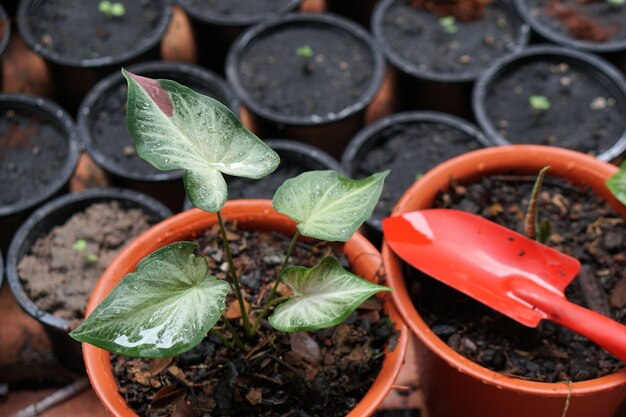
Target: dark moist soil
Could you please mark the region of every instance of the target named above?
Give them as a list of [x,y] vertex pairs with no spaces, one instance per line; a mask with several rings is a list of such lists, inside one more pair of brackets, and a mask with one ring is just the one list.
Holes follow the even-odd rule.
[[[588,380],[615,372],[624,365],[587,339],[565,328],[545,320],[535,329],[526,327],[427,276],[415,273],[410,289],[418,309],[427,323],[440,338],[462,355],[492,370],[521,378],[547,382]],[[549,220],[553,227],[547,245],[578,259],[583,266],[580,275],[566,288],[566,296],[572,302],[600,311],[620,322],[626,323],[626,223],[603,201],[596,197],[588,190],[582,190],[564,181],[547,177],[540,195],[539,218]],[[436,207],[454,208],[480,215],[523,234],[523,218],[534,181],[534,177],[491,177],[466,187],[459,184],[453,186],[450,193],[440,194],[436,200]],[[594,294],[593,288],[601,295],[588,302],[585,295]],[[583,286],[581,277],[587,278]]]
[[[70,321],[72,329],[77,327],[83,320],[88,299],[100,276],[127,242],[147,229],[157,221],[138,209],[124,209],[117,200],[109,203],[96,203],[71,217],[65,224],[55,227],[46,235],[39,238],[35,243],[28,254],[22,258],[18,266],[18,272],[27,294],[40,309]],[[87,244],[85,248],[74,248],[75,243],[82,240]]]
[[2,189],[0,193],[0,206],[7,206],[31,198],[42,193],[56,180],[67,161],[69,153],[69,141],[61,128],[40,116],[26,110],[0,109],[0,182]]
[[[326,118],[328,114],[337,113],[352,105],[361,98],[372,81],[374,62],[369,50],[360,40],[342,30],[322,25],[303,23],[296,23],[268,33],[253,41],[241,54],[238,70],[242,84],[251,98],[262,107],[285,116]],[[308,58],[297,55],[295,50],[307,46],[312,49],[314,55]]]
[[[489,119],[500,135],[514,144],[537,144],[558,146],[575,150],[593,155],[597,155],[611,148],[622,136],[626,130],[626,120],[623,116],[626,106],[621,97],[615,95],[600,78],[596,71],[584,68],[579,64],[552,59],[531,61],[507,71],[495,79],[486,94],[486,110]],[[534,110],[528,101],[531,96],[544,96],[549,100],[550,106],[548,110]]]
[[373,220],[378,224],[391,213],[394,206],[403,194],[419,177],[438,164],[461,154],[480,148],[481,144],[473,137],[462,131],[450,126],[441,123],[427,122],[411,122],[394,124],[379,132],[372,141],[373,147],[359,155],[356,161],[353,174],[358,179],[387,169],[391,170],[373,214]]
[[292,1],[288,0],[254,0],[256,1],[245,0],[184,0],[184,3],[204,14],[209,15],[221,15],[231,17],[243,16],[244,17],[257,16],[261,17],[266,14],[276,12],[282,9]]
[[[385,345],[396,343],[396,337],[378,299],[370,299],[342,325],[316,332],[282,333],[270,329],[266,319],[261,326],[261,336],[246,345],[245,352],[227,350],[216,335],[211,334],[196,348],[173,359],[159,360],[136,359],[113,355],[111,361],[123,398],[141,416],[249,416],[266,417],[289,416],[344,416],[357,404],[367,391],[381,368]],[[290,239],[276,233],[243,231],[229,226],[229,239],[243,288],[253,311],[258,313],[260,302],[269,293]],[[209,272],[225,280],[227,269],[217,226],[199,240],[200,251],[209,261]],[[297,247],[290,263],[312,267],[324,256],[339,253],[340,246],[317,242],[313,247],[303,243]],[[235,319],[240,316],[236,301],[231,293],[228,300],[227,318]],[[230,320],[242,334],[237,320]],[[347,266],[345,255],[338,258]],[[278,293],[285,294],[285,288],[281,286]]]
[[[101,97],[94,107],[93,114],[90,118],[90,131],[94,146],[107,160],[111,164],[116,166],[120,171],[132,174],[148,176],[163,172],[137,156],[135,147],[127,127],[126,114],[127,86],[126,82],[121,82],[120,84],[112,88],[107,92],[105,97]],[[165,78],[174,80],[188,87],[201,94],[214,98],[222,103],[226,102],[226,98],[216,91],[201,83],[187,79],[178,79],[172,74],[163,77],[151,74],[152,78]]]
[[531,14],[537,21],[564,36],[579,40],[601,43],[612,41],[623,41],[626,37],[626,6],[613,6],[606,0],[529,0],[529,9]]
[[91,59],[106,56],[114,56],[125,52],[150,38],[158,25],[165,8],[162,1],[146,0],[117,0],[125,6],[125,14],[120,17],[110,17],[98,10],[98,6],[101,0],[47,0],[36,2],[39,6],[29,11],[29,26],[35,38],[41,45],[65,58],[74,59]]
[[448,33],[440,23],[441,17],[427,10],[411,7],[411,0],[397,0],[389,8],[383,20],[382,31],[387,47],[419,72],[426,74],[440,74],[455,75],[477,74],[495,59],[511,52],[515,47],[521,23],[512,10],[500,1],[488,5],[484,11],[484,16],[468,22],[456,21],[456,33]]

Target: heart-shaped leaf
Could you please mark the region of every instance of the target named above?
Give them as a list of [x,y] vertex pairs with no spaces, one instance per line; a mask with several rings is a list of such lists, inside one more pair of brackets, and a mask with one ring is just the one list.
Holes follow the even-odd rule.
[[610,178],[607,182],[607,186],[615,197],[623,204],[626,205],[626,160],[621,165],[617,173]]
[[226,282],[209,275],[206,259],[193,254],[197,244],[190,242],[175,242],[150,254],[139,263],[136,271],[125,276],[122,280],[96,309],[92,312],[84,323],[70,334],[75,339],[114,352],[129,356],[152,358],[163,358],[175,356],[196,346],[220,318],[225,308],[225,299],[230,287]]
[[302,235],[328,241],[347,241],[366,219],[370,217],[381,194],[384,181],[389,171],[374,174],[361,180],[353,180],[334,171],[309,171],[284,182],[278,189],[273,199],[273,206],[276,211],[283,213],[295,220],[298,224],[298,229]]
[[345,270],[337,260],[331,257],[326,257],[317,265],[312,268],[307,268],[298,266],[286,268],[281,274],[283,282],[293,289],[293,294],[287,301],[279,305],[269,319],[270,324],[277,330],[286,332],[311,331],[334,326],[342,322],[367,299],[379,291],[390,291],[390,288],[372,283]]
[[274,171],[279,163],[279,157],[273,150],[245,128],[228,108],[212,98],[201,95],[188,88],[170,80],[155,80],[122,71],[128,82],[127,123],[139,156],[161,170],[185,169],[184,184],[190,201],[196,206],[206,211],[215,212],[222,208],[227,198],[227,188],[222,173],[235,176],[257,179],[265,176]]

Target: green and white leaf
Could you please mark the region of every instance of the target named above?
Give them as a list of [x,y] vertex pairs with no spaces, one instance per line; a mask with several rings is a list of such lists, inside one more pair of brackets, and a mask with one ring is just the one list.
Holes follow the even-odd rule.
[[227,198],[227,188],[222,173],[235,176],[257,179],[265,176],[274,171],[279,163],[279,157],[274,151],[244,127],[234,114],[225,106],[217,101],[170,80],[154,80],[122,71],[128,82],[127,124],[139,156],[161,170],[183,169],[185,187],[190,201],[196,206],[206,211],[215,212],[222,208]]
[[626,205],[626,160],[621,165],[617,173],[610,178],[607,182],[607,186],[612,193],[622,204]]
[[143,259],[137,266],[136,272],[127,274],[98,307],[92,312],[84,323],[70,334],[74,339],[114,352],[133,357],[159,358],[172,357],[189,350],[199,344],[208,332],[220,318],[225,308],[225,299],[230,287],[226,282],[209,275],[206,259],[193,255],[197,244],[190,242],[176,242],[154,252]]
[[278,189],[273,199],[273,205],[274,209],[294,219],[298,224],[298,230],[302,235],[328,241],[347,241],[366,219],[370,217],[376,205],[382,191],[384,180],[389,171],[374,174],[361,180],[353,180],[334,171],[309,171],[284,182]]
[[331,257],[326,257],[317,265],[312,268],[298,266],[286,268],[281,274],[282,281],[293,290],[293,294],[288,301],[278,305],[273,313],[269,318],[269,322],[274,329],[286,332],[311,331],[334,326],[340,324],[368,298],[380,291],[390,291],[390,288],[372,283],[345,270],[337,260]]

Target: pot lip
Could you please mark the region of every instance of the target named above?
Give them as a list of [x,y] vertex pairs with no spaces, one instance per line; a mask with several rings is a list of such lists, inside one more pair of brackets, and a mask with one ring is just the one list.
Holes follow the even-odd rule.
[[21,36],[30,49],[39,54],[46,60],[55,64],[68,67],[83,68],[98,68],[114,66],[131,60],[158,45],[165,33],[172,17],[172,9],[170,0],[161,0],[163,8],[162,14],[158,23],[148,38],[123,52],[117,55],[108,55],[95,58],[70,58],[56,52],[44,46],[37,40],[28,23],[29,9],[35,0],[22,0],[18,6],[17,15],[17,24],[18,30]]
[[3,29],[4,31],[2,39],[0,39],[0,56],[2,56],[6,49],[8,45],[11,34],[11,26],[9,18],[7,13],[1,4],[0,6],[0,20],[3,24]]
[[[91,132],[92,111],[102,98],[109,95],[111,91],[120,84],[126,82],[120,71],[115,71],[98,82],[87,94],[80,105],[77,114],[77,129],[85,143],[86,150],[96,163],[106,171],[116,176],[123,178],[141,182],[161,182],[182,180],[184,174],[183,170],[160,171],[147,173],[130,172],[122,166],[113,162],[103,154],[94,142]],[[128,71],[144,75],[148,75],[161,72],[178,72],[183,76],[195,79],[201,83],[211,86],[225,98],[225,105],[239,118],[240,102],[231,90],[226,81],[213,72],[200,66],[181,62],[150,61],[128,67]]]
[[301,0],[287,0],[283,6],[276,10],[267,12],[259,15],[248,15],[232,16],[216,13],[204,13],[199,10],[188,3],[188,0],[178,0],[179,6],[183,9],[186,14],[199,21],[216,26],[237,27],[244,27],[254,25],[265,21],[270,18],[286,14],[296,9],[300,6]]
[[[591,54],[554,45],[540,44],[501,58],[497,60],[479,76],[472,92],[472,105],[477,122],[486,135],[495,143],[502,145],[511,145],[511,143],[499,134],[487,115],[486,106],[486,99],[488,91],[496,79],[511,67],[518,65],[522,65],[527,61],[544,57],[556,57],[578,62],[588,69],[588,73],[594,75],[594,79],[599,81],[619,95],[622,102],[626,107],[626,80],[622,74],[607,61],[600,57]],[[605,151],[597,155],[597,158],[603,161],[610,161],[616,158],[626,150],[626,129],[620,138],[616,139],[615,144]]]
[[[411,196],[429,194],[425,189],[424,183],[442,184],[461,163],[475,166],[472,171],[479,176],[507,166],[520,167],[519,160],[523,159],[532,161],[536,164],[541,164],[549,160],[561,166],[558,176],[573,177],[579,172],[586,177],[606,178],[618,171],[617,167],[585,154],[561,148],[533,145],[511,145],[477,150],[454,158],[434,168],[408,190],[399,201],[392,214],[397,214],[413,209],[414,205],[410,202]],[[397,273],[400,262],[385,241],[381,250],[387,274],[388,285],[395,289],[390,293],[397,309],[414,335],[435,354],[449,365],[481,382],[504,389],[521,393],[551,397],[566,397],[570,391],[567,383],[550,383],[529,381],[507,376],[488,369],[466,358],[455,351],[435,335],[418,313],[411,300],[401,273]],[[610,390],[626,384],[626,368],[615,373],[590,380],[571,383],[571,395],[587,395],[606,390]],[[626,217],[626,206],[619,213]],[[618,203],[613,197],[610,203]]]
[[[110,290],[109,283],[119,271],[112,271],[116,264],[128,262],[135,262],[135,258],[141,257],[140,253],[144,252],[141,247],[159,245],[159,237],[182,227],[186,228],[186,233],[190,235],[198,229],[205,228],[207,219],[216,215],[196,209],[191,209],[180,213],[152,227],[131,242],[114,260],[98,282],[89,301],[86,312],[87,317]],[[395,316],[395,328],[401,333],[395,349],[387,354],[380,371],[372,386],[376,386],[375,393],[371,388],[355,409],[349,413],[347,417],[355,417],[371,415],[385,398],[396,378],[404,361],[409,339],[408,328],[402,321],[390,299],[386,297],[385,304],[391,317]],[[117,391],[117,385],[113,379],[111,367],[102,367],[102,361],[107,361],[110,356],[109,352],[84,343],[83,352],[88,375],[92,385],[100,400],[113,416],[136,416],[133,410],[128,407]],[[243,210],[250,211],[253,217],[279,216],[287,222],[293,222],[289,218],[274,211],[270,200],[250,200],[229,200],[223,210],[223,215],[227,220],[227,211],[232,210],[232,217],[244,217]],[[364,247],[367,252],[379,255],[377,249],[358,232],[345,244],[352,244]],[[359,257],[370,265],[378,260],[369,257]],[[161,245],[166,244],[161,239]]]
[[[378,142],[372,143],[376,135],[391,126],[399,124],[421,122],[442,124],[461,131],[475,139],[481,146],[486,147],[495,146],[499,144],[491,142],[478,127],[466,120],[450,114],[431,111],[405,111],[407,112],[396,113],[378,120],[362,129],[351,139],[343,153],[341,159],[341,165],[348,176],[352,177],[356,168],[356,162],[364,152],[365,153],[378,144]],[[382,219],[375,218],[373,214],[366,221],[366,225],[382,235]]]
[[580,40],[564,35],[537,20],[530,12],[527,0],[514,0],[514,5],[522,19],[536,32],[544,38],[550,41],[563,46],[583,51],[599,53],[605,53],[618,52],[626,50],[626,39],[609,41],[600,43]]
[[[404,73],[416,78],[432,82],[451,83],[469,83],[475,81],[479,75],[483,72],[486,66],[473,72],[465,72],[457,74],[428,72],[422,71],[414,64],[404,59],[390,47],[388,42],[385,41],[385,37],[383,29],[384,18],[389,8],[399,0],[380,0],[376,6],[372,15],[371,24],[372,32],[382,49],[388,61],[397,69]],[[530,36],[530,28],[519,16],[514,8],[504,0],[495,0],[500,7],[510,12],[510,16],[518,21],[519,25],[515,38],[513,52],[523,50],[529,42]],[[507,55],[513,53],[508,51]]]
[[[20,227],[11,241],[6,258],[6,272],[8,285],[21,308],[27,313],[43,324],[65,332],[69,331],[70,327],[69,321],[40,309],[27,294],[21,281],[17,268],[22,256],[26,254],[25,241],[34,233],[33,229],[47,220],[49,216],[64,208],[73,206],[77,203],[93,201],[94,203],[102,200],[109,201],[128,201],[134,203],[144,211],[158,218],[165,219],[171,216],[172,212],[164,205],[150,196],[131,190],[116,188],[93,188],[82,192],[67,194],[50,201],[32,213]],[[75,213],[85,208],[79,208]]]
[[[253,113],[267,120],[285,125],[302,127],[326,125],[339,122],[362,111],[372,102],[382,83],[385,71],[385,64],[383,55],[378,49],[377,43],[367,31],[359,25],[345,18],[329,13],[290,13],[252,27],[243,32],[234,42],[228,52],[226,59],[226,75],[228,82],[244,104]],[[368,50],[373,61],[373,68],[368,86],[359,98],[355,99],[354,103],[336,112],[323,115],[291,116],[276,112],[259,103],[251,97],[243,85],[239,76],[238,66],[242,54],[248,47],[258,37],[283,28],[303,25],[322,26],[338,29],[352,36],[356,42],[360,43]]]
[[82,146],[74,121],[68,113],[56,103],[42,97],[23,94],[0,93],[0,107],[11,108],[32,112],[43,118],[47,122],[61,128],[67,145],[68,152],[66,160],[60,171],[50,183],[45,190],[28,198],[9,205],[0,206],[0,217],[9,216],[32,208],[42,203],[57,193],[64,185],[68,183],[78,163]]

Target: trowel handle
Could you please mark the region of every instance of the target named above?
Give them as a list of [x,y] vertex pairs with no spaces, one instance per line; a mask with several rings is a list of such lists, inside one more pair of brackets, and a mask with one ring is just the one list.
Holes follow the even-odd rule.
[[511,289],[516,296],[534,306],[541,311],[547,314],[549,319],[566,327],[586,337],[609,352],[621,361],[626,364],[626,326],[619,323],[605,316],[570,302],[563,296],[555,293],[529,280],[515,280]]

